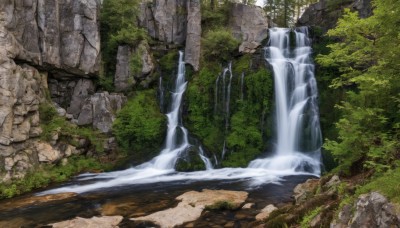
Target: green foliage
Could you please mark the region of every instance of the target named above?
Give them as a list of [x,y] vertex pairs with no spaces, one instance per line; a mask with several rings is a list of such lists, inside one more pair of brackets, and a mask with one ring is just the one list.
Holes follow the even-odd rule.
[[310,227],[310,224],[313,219],[320,213],[321,213],[322,209],[322,207],[318,207],[314,209],[313,210],[308,212],[303,218],[300,224],[300,227],[302,228],[306,228]]
[[176,170],[182,172],[194,171],[201,170],[205,170],[206,168],[204,163],[200,157],[197,151],[188,151],[185,157],[183,158],[178,159],[178,160],[175,167]]
[[188,115],[185,116],[188,128],[192,134],[194,134],[197,138],[201,139],[204,146],[212,151],[217,151],[221,148],[218,147],[223,144],[223,130],[221,130],[220,126],[215,123],[213,112],[214,84],[215,78],[218,74],[218,72],[211,71],[208,67],[200,70],[199,74],[195,76],[193,80],[189,84],[186,94],[186,98],[189,102],[188,111]]
[[[274,22],[283,27],[288,27],[294,25],[301,14],[302,9],[313,3],[318,2],[318,0],[269,0],[264,2],[264,10],[270,15]],[[328,0],[331,1],[333,0]]]
[[[104,71],[104,76],[107,82],[112,79],[115,72],[116,57],[118,45],[128,45],[132,47],[138,45],[141,41],[149,39],[147,33],[143,28],[139,28],[136,23],[139,12],[139,8],[140,0],[104,0],[102,5],[100,18],[101,24],[101,37],[102,55]],[[109,86],[108,82],[105,86]]]
[[130,99],[127,103],[119,112],[113,126],[113,131],[119,144],[125,151],[133,154],[135,158],[147,159],[153,156],[150,152],[157,152],[157,150],[161,145],[163,139],[165,123],[165,117],[159,111],[155,96],[154,90],[139,91],[134,97]]
[[337,42],[329,45],[330,53],[318,56],[317,62],[324,67],[337,69],[341,76],[333,79],[330,86],[334,89],[347,91],[341,99],[347,102],[341,102],[338,106],[341,115],[336,124],[338,139],[329,139],[325,146],[339,162],[339,169],[348,172],[359,172],[363,168],[382,172],[391,167],[398,156],[399,145],[398,141],[399,111],[398,101],[400,86],[399,76],[400,70],[399,64],[400,52],[397,48],[400,44],[400,37],[396,28],[400,16],[400,2],[392,0],[375,0],[374,5],[374,15],[368,18],[360,19],[357,14],[346,10],[343,18],[339,20],[337,27],[329,31],[328,35]]
[[370,193],[372,191],[377,191],[386,196],[390,200],[395,203],[400,203],[400,168],[396,168],[388,171],[381,175],[374,178],[372,181],[356,190],[357,195],[366,193]]
[[177,50],[174,50],[170,51],[161,57],[159,61],[159,63],[161,67],[163,70],[164,71],[168,73],[172,73],[176,68],[178,56],[178,52]]
[[57,131],[60,139],[65,141],[69,143],[72,142],[75,138],[80,137],[89,140],[96,150],[98,152],[104,152],[104,144],[105,136],[99,132],[89,127],[79,127],[69,122],[63,117],[58,116],[57,112],[53,106],[49,103],[45,102],[40,104],[39,108],[41,127],[43,131],[41,135],[41,139],[48,142],[52,140],[52,137]]
[[[186,97],[188,102],[188,115],[185,117],[186,125],[193,135],[202,140],[202,144],[206,147],[208,151],[215,154],[217,158],[221,157],[222,146],[225,139],[228,152],[220,165],[227,167],[246,167],[248,163],[261,153],[265,147],[264,139],[268,133],[266,119],[269,115],[271,110],[272,88],[272,76],[266,69],[259,69],[256,71],[251,71],[249,67],[250,63],[250,56],[247,55],[233,62],[233,73],[230,108],[231,114],[229,118],[229,126],[227,130],[225,124],[224,113],[220,113],[219,105],[215,110],[215,83],[218,76],[221,72],[221,68],[214,63],[206,62],[205,65],[189,84]],[[244,79],[244,86],[245,96],[241,99],[240,83],[242,71],[247,73]]]
[[208,205],[204,208],[207,210],[233,210],[237,209],[238,206],[233,202],[229,201],[221,200],[223,201],[218,201],[211,205]]
[[203,57],[209,60],[215,60],[219,62],[224,61],[222,62],[227,62],[232,59],[232,56],[234,52],[238,47],[240,43],[237,39],[234,38],[230,31],[223,28],[217,28],[206,33],[202,41],[202,53]]
[[110,169],[108,164],[101,163],[93,158],[88,158],[81,156],[75,156],[68,158],[68,164],[63,166],[59,165],[44,165],[34,172],[28,173],[25,177],[21,179],[15,180],[8,184],[4,184],[0,185],[0,198],[10,198],[23,193],[31,191],[38,188],[45,187],[52,183],[57,182],[62,182],[67,180],[74,175],[84,172],[93,171],[97,172]]
[[219,27],[223,27],[228,25],[230,6],[231,6],[229,2],[230,1],[225,1],[217,3],[216,5],[216,1],[206,1],[202,0],[201,11],[201,16],[202,30],[204,31],[208,31]]

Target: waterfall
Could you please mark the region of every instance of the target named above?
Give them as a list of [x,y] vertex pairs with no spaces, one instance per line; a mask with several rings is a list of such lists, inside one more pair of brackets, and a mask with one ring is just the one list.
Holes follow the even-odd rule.
[[[67,192],[74,192],[81,193],[104,188],[110,188],[115,186],[145,184],[186,180],[202,181],[211,180],[251,180],[248,185],[257,186],[268,183],[279,183],[283,177],[293,175],[313,175],[318,176],[320,172],[320,150],[322,139],[319,122],[316,81],[314,77],[314,67],[310,57],[312,52],[307,28],[303,27],[294,30],[279,28],[270,29],[270,45],[266,49],[266,60],[273,67],[275,91],[277,139],[275,153],[270,157],[253,160],[247,168],[231,168],[213,169],[212,164],[205,155],[202,146],[199,147],[199,155],[206,166],[206,170],[191,172],[176,172],[174,168],[176,162],[180,155],[193,146],[189,142],[187,129],[183,126],[180,108],[183,96],[187,86],[182,52],[179,53],[179,67],[175,85],[171,92],[171,100],[167,115],[168,125],[165,146],[158,156],[147,162],[135,167],[124,170],[97,174],[93,173],[83,174],[77,177],[79,181],[92,180],[88,184],[73,184],[39,193],[39,195]],[[217,104],[221,104],[225,117],[229,117],[230,89],[232,77],[231,65],[216,79],[215,100],[216,104],[215,109],[216,113],[218,108]],[[290,37],[295,37],[296,47],[290,47]],[[225,142],[221,156],[221,162],[227,151]],[[230,78],[226,87],[226,74],[230,70]],[[222,92],[218,94],[218,88],[222,83]],[[214,163],[219,164],[214,152]],[[264,111],[261,118],[264,119]]]
[[245,74],[246,73],[242,72],[240,80],[240,90],[241,88],[240,92],[241,90],[240,95],[240,100],[243,100],[244,96],[244,78]]
[[[227,67],[223,69],[222,74],[218,76],[215,82],[214,106],[214,114],[217,115],[218,113],[218,109],[219,99],[222,99],[221,103],[222,105],[222,111],[224,116],[225,124],[225,129],[227,130],[229,126],[230,110],[231,92],[232,80],[233,76],[232,69],[232,63],[230,62]],[[221,92],[219,91],[220,85],[221,83],[222,85]],[[227,74],[229,71],[229,78],[227,78]],[[219,96],[221,93],[221,97]]]
[[[317,102],[317,89],[314,74],[314,66],[310,57],[312,53],[311,44],[306,26],[294,30],[283,28],[273,28],[269,30],[270,38],[269,45],[266,49],[266,60],[273,67],[275,94],[277,138],[276,151],[275,157],[263,159],[258,159],[250,163],[249,167],[281,169],[286,169],[290,168],[300,171],[306,171],[317,174],[320,174],[320,150],[322,139],[319,123],[319,116]],[[290,45],[291,34],[294,34],[296,43],[294,49]],[[307,146],[304,142],[310,142]]]
[[227,130],[229,126],[230,110],[230,106],[231,88],[231,84],[233,75],[232,72],[232,63],[230,62],[228,66],[228,70],[230,74],[228,85],[226,93],[226,98],[225,113],[226,117],[225,118],[225,126],[226,130]]
[[[174,169],[177,160],[181,154],[187,150],[191,146],[188,139],[188,130],[184,127],[182,123],[181,108],[182,99],[187,87],[187,82],[185,78],[185,63],[183,60],[183,52],[179,52],[179,58],[178,73],[175,82],[174,87],[171,92],[171,100],[170,105],[168,111],[170,111],[166,114],[168,122],[167,127],[167,134],[165,140],[165,147],[158,156],[149,161],[137,167],[141,168],[151,168],[163,170]],[[199,149],[199,155],[206,165],[207,169],[212,168],[211,163],[205,155],[201,147]]]
[[160,75],[159,80],[159,89],[158,87],[159,92],[159,96],[160,110],[163,110],[164,104],[164,91],[162,78]]

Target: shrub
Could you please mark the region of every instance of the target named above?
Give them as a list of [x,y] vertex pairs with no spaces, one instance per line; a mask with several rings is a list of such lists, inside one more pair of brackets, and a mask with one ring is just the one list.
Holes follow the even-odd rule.
[[71,177],[79,173],[90,171],[96,171],[107,170],[110,168],[108,164],[101,163],[93,158],[87,158],[83,156],[76,156],[68,158],[68,162],[65,166],[51,165],[50,164],[42,165],[37,171],[26,174],[24,178],[18,180],[14,180],[12,183],[0,185],[0,198],[10,198],[35,189],[47,186],[51,183],[58,182],[66,181]]
[[223,28],[219,28],[214,30],[209,31],[202,40],[202,45],[203,49],[202,51],[204,58],[211,59],[219,61],[223,61],[228,62],[232,57],[233,53],[238,47],[240,43],[238,40],[234,38],[230,31]]
[[139,92],[131,99],[127,103],[119,112],[113,126],[113,131],[119,144],[125,151],[133,154],[135,158],[146,159],[153,155],[146,152],[155,151],[161,146],[165,129],[165,117],[159,111],[154,92],[153,90],[148,90]]
[[48,142],[52,140],[52,137],[55,132],[59,132],[60,138],[65,140],[70,144],[71,140],[77,136],[89,140],[96,150],[98,152],[104,152],[103,144],[104,145],[105,136],[98,131],[94,130],[89,127],[79,127],[69,122],[63,117],[58,116],[57,112],[53,106],[49,103],[45,102],[40,104],[39,108],[41,127],[43,131],[41,135],[41,139]]

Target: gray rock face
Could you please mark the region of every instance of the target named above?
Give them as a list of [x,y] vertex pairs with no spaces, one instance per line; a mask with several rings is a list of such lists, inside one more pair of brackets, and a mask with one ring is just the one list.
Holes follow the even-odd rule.
[[118,94],[109,94],[107,91],[102,93],[97,93],[93,95],[89,98],[84,101],[81,111],[79,114],[77,125],[87,125],[92,124],[94,128],[99,130],[104,133],[111,133],[112,124],[115,119],[115,115],[117,111],[121,109],[124,103],[126,103],[127,99],[124,95]]
[[[144,87],[147,87],[149,83],[153,80],[150,76],[155,69],[155,65],[150,49],[149,45],[145,42],[141,42],[137,47],[132,48],[128,46],[118,46],[117,60],[116,71],[114,79],[114,84],[117,92],[132,90],[133,86],[139,83]],[[131,57],[140,58],[141,68],[140,72],[132,72],[130,66]]]
[[359,16],[362,18],[366,18],[372,15],[372,7],[371,0],[356,0],[353,5],[352,7],[359,12]]
[[353,207],[355,209],[353,214],[350,205],[345,206],[339,214],[338,220],[333,222],[331,225],[332,228],[338,228],[349,227],[353,228],[360,227],[380,227],[384,228],[395,227],[400,227],[400,214],[396,210],[395,206],[389,202],[385,197],[380,194],[376,192],[370,192],[372,193],[360,195]]
[[131,47],[127,46],[120,46],[118,47],[117,58],[116,71],[114,79],[114,84],[117,92],[118,91],[126,91],[133,87],[134,82],[132,73],[131,72],[129,64],[132,53]]
[[94,94],[95,90],[95,89],[94,85],[92,81],[87,79],[80,79],[77,83],[74,89],[72,96],[70,105],[67,110],[68,113],[73,115],[76,119],[77,118],[83,106],[83,102],[92,94]]
[[261,45],[262,41],[267,38],[268,34],[268,27],[270,27],[269,21],[264,12],[260,7],[241,4],[234,4],[231,10],[230,27],[233,34],[235,38],[242,41],[238,51],[245,53],[254,53],[256,48]]
[[354,10],[359,12],[359,16],[362,18],[368,17],[372,15],[371,0],[347,0],[337,3],[333,6],[329,0],[321,0],[318,2],[310,5],[305,11],[297,23],[298,26],[317,26],[323,28],[324,32],[334,27],[337,21],[342,14],[342,9],[349,7]]
[[[55,101],[62,105],[56,108],[60,116],[71,116],[64,111],[67,107],[73,112],[81,108],[81,103],[90,95],[94,93],[94,87],[91,81],[81,78],[94,76],[98,73],[100,58],[100,38],[98,24],[98,16],[100,4],[100,0],[9,0],[0,2],[0,182],[6,181],[12,178],[19,178],[24,176],[28,170],[33,169],[40,163],[54,163],[73,154],[84,153],[84,146],[78,148],[58,142],[58,134],[54,134],[51,144],[40,142],[38,138],[41,134],[39,104],[46,101],[47,88],[49,89]],[[50,76],[50,87],[46,84]],[[22,60],[26,64],[19,64]]]
[[185,56],[185,62],[192,65],[195,71],[199,71],[200,56],[201,46],[200,48],[201,40],[201,5],[199,0],[187,0],[187,9],[188,13],[187,20],[187,33],[186,37]]
[[149,35],[157,40],[165,42],[165,43],[182,44],[184,43],[186,36],[186,0],[156,0],[151,2],[145,1],[141,4],[139,20],[139,25],[147,29]]
[[16,54],[15,58],[21,60],[27,61],[35,65],[39,65],[50,70],[56,71],[63,76],[68,76],[72,74],[84,75],[97,73],[99,69],[100,55],[100,38],[98,22],[97,23],[100,3],[100,0],[60,0],[56,1],[40,0],[27,0],[23,1],[3,1],[0,4],[4,24],[9,36],[13,37],[13,44],[11,48],[15,49]]

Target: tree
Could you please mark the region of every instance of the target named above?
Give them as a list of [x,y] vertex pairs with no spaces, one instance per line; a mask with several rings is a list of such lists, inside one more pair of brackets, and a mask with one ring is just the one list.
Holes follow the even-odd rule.
[[390,167],[399,155],[400,146],[398,141],[400,122],[399,111],[400,93],[400,64],[398,60],[400,56],[400,37],[397,29],[400,21],[400,2],[396,0],[375,0],[374,5],[374,15],[365,19],[359,18],[357,13],[347,9],[342,19],[338,21],[338,26],[327,33],[338,42],[328,46],[331,50],[330,54],[318,56],[317,62],[323,66],[339,68],[341,75],[333,80],[331,84],[331,88],[344,89],[348,91],[346,97],[338,106],[342,113],[340,120],[336,123],[339,133],[338,139],[329,139],[325,145],[340,163],[340,167],[350,171],[366,168],[380,171]]

